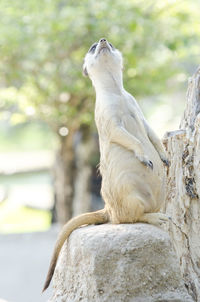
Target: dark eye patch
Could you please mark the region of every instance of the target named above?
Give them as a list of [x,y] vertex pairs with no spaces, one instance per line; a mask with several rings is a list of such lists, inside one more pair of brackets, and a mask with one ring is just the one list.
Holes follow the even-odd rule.
[[110,43],[109,44],[113,50],[115,49],[113,45]]
[[94,53],[96,48],[98,44],[99,43],[94,43],[90,48],[88,52]]

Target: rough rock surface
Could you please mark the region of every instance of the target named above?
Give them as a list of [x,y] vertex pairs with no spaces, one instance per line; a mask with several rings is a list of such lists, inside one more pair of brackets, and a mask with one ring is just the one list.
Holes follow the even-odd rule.
[[54,285],[54,292],[53,297],[48,301],[53,302],[160,302],[192,302],[191,297],[187,293],[180,275],[177,259],[171,245],[169,237],[167,233],[159,228],[148,224],[126,224],[116,225],[106,224],[104,225],[83,227],[76,230],[72,233],[69,239],[65,244],[62,250],[55,273],[53,281]]

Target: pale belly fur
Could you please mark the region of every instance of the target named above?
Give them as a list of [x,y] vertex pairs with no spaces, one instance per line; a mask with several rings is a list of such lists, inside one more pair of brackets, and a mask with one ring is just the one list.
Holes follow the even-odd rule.
[[123,127],[137,138],[139,139],[144,146],[145,153],[149,160],[153,161],[153,170],[140,162],[135,156],[134,152],[130,151],[118,144],[109,142],[104,135],[99,135],[101,156],[100,163],[100,169],[102,176],[102,196],[105,201],[107,208],[113,222],[123,221],[128,222],[135,222],[135,215],[134,211],[135,207],[134,203],[139,201],[144,207],[144,212],[150,213],[159,211],[160,207],[164,200],[164,171],[162,163],[158,153],[146,134],[143,124],[135,118],[127,114],[122,119]]

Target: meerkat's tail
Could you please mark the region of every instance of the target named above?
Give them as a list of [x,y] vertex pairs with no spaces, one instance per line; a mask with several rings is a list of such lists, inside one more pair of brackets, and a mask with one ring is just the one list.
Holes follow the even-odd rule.
[[74,229],[86,224],[99,224],[108,222],[108,215],[106,210],[105,208],[96,212],[86,213],[73,218],[66,223],[63,227],[60,233],[56,242],[52,258],[50,264],[46,280],[44,285],[43,292],[47,289],[50,283],[53,276],[57,261],[60,251],[66,239],[67,239]]

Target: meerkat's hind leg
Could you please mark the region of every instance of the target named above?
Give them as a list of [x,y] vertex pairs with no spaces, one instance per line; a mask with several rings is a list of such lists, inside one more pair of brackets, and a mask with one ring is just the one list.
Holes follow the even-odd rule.
[[139,221],[142,222],[143,222],[155,225],[159,225],[163,223],[169,222],[171,219],[172,218],[167,215],[163,213],[159,213],[159,212],[157,213],[146,213],[141,216]]
[[169,222],[170,218],[165,214],[157,212],[151,213],[145,213],[144,201],[139,192],[134,191],[124,198],[123,203],[123,207],[120,212],[120,216],[119,219],[120,223],[129,223],[142,222],[151,224],[156,225],[160,225],[163,223]]
[[[123,202],[123,206],[117,214],[117,219],[119,222],[117,223],[134,223],[140,221],[140,216],[141,218],[144,214],[144,207],[142,203],[139,198],[138,199],[135,193],[136,192],[131,192],[129,195],[124,198]],[[112,221],[114,224],[113,218]]]

